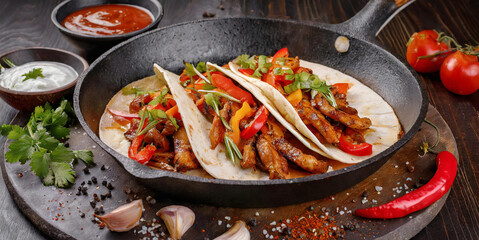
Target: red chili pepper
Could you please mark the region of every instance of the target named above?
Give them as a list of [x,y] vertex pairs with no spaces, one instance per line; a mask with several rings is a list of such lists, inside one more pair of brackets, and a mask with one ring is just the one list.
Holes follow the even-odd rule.
[[384,219],[399,218],[422,209],[430,205],[441,198],[451,187],[455,178],[457,171],[457,161],[453,154],[447,151],[443,151],[437,155],[436,159],[437,171],[429,182],[420,188],[390,202],[379,206],[365,209],[359,209],[355,211],[356,215],[367,218],[375,218]]
[[364,156],[371,155],[372,153],[372,145],[368,143],[355,144],[349,141],[345,135],[346,134],[341,134],[341,136],[339,140],[339,148],[343,151],[350,154],[357,156]]
[[256,103],[255,103],[252,95],[246,91],[236,86],[232,81],[232,80],[222,75],[218,74],[212,74],[211,76],[213,85],[221,89],[225,90],[228,94],[241,101],[242,102],[246,102],[251,105],[256,105]]
[[282,58],[289,57],[289,52],[286,46],[285,48],[283,48],[279,50],[275,53],[273,57],[272,62],[274,64],[278,58]]
[[140,119],[140,116],[137,114],[124,113],[113,109],[107,108],[108,111],[113,115],[125,118],[126,119],[131,120],[135,118],[138,119]]
[[257,111],[254,118],[241,132],[240,137],[244,139],[248,139],[252,137],[263,127],[266,122],[268,118],[269,113],[267,109],[266,109],[263,104]]
[[253,69],[248,69],[250,68],[246,69],[240,69],[242,68],[238,69],[238,71],[244,74],[249,76],[253,75],[254,71]]

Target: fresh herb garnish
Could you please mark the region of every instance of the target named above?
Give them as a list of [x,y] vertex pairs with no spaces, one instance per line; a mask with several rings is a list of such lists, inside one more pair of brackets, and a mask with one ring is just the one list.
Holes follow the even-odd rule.
[[252,75],[253,76],[259,78],[261,78],[263,74],[267,73],[269,68],[272,66],[272,63],[267,62],[267,57],[263,55],[260,55],[258,58],[258,67]]
[[121,90],[124,95],[135,94],[136,98],[137,97],[141,95],[152,93],[152,91],[146,91],[139,89],[135,87],[128,86],[123,88]]
[[2,60],[11,68],[16,67],[16,66],[12,61],[5,57],[3,57]]
[[[177,131],[179,127],[175,118],[167,115],[163,110],[157,109],[153,109],[151,110],[141,110],[139,113],[140,117],[140,121],[137,132],[136,136],[138,136],[142,135],[146,133],[151,129],[155,127],[160,121],[160,119],[169,119],[175,127]],[[144,124],[148,124],[147,125],[143,128]]]
[[285,79],[288,80],[294,81],[294,82],[284,87],[285,93],[289,94],[293,92],[298,89],[312,90],[311,94],[313,99],[317,93],[321,93],[332,106],[336,108],[338,107],[333,95],[330,89],[332,87],[328,85],[316,75],[305,72],[302,72],[297,74],[290,74],[285,76]]
[[93,165],[93,155],[91,151],[87,150],[72,150],[64,146],[62,142],[69,137],[70,131],[68,127],[75,119],[74,111],[70,104],[67,100],[63,100],[57,108],[53,109],[49,103],[36,107],[25,127],[21,127],[17,125],[2,125],[0,129],[1,134],[8,137],[12,141],[8,147],[9,151],[5,155],[6,161],[10,163],[20,162],[24,164],[30,159],[31,170],[40,178],[46,186],[54,185],[61,188],[67,187],[74,183],[75,179],[75,173],[71,166],[74,159],[79,159],[89,166]]
[[219,116],[223,124],[228,130],[232,131],[231,127],[229,125],[223,117],[222,118],[219,112],[219,106],[221,106],[221,104],[218,99],[218,98],[214,97],[216,96],[212,93],[208,93],[204,95],[205,99],[205,102],[214,109],[215,113]]
[[229,100],[239,103],[241,103],[241,101],[237,99],[226,93],[224,93],[212,90],[200,90],[197,92],[204,93],[212,93],[221,97],[223,97]]
[[22,75],[23,76],[24,76],[23,82],[29,79],[35,79],[39,77],[44,78],[44,76],[42,72],[43,71],[42,68],[33,68],[33,70],[29,71],[29,72]]
[[243,157],[239,149],[231,138],[225,135],[224,138],[224,142],[227,156],[232,160],[233,164],[237,164],[235,163],[243,159]]
[[149,101],[148,105],[155,106],[161,103],[161,104],[165,104],[167,100],[168,99],[164,97],[168,94],[169,90],[165,85],[160,91],[160,95],[158,96],[150,102]]
[[243,54],[239,56],[233,61],[237,64],[242,68],[245,69],[250,69],[255,70],[256,68],[257,63],[253,56],[250,57],[250,55],[244,54]]

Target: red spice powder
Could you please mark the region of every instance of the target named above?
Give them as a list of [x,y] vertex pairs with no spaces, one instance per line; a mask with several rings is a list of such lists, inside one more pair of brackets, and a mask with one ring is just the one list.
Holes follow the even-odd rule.
[[315,213],[307,211],[304,214],[296,216],[290,219],[289,223],[284,221],[283,221],[291,230],[291,234],[290,236],[294,239],[304,239],[319,240],[337,238],[340,236],[344,236],[344,230],[338,227],[334,219],[327,215],[319,216]]

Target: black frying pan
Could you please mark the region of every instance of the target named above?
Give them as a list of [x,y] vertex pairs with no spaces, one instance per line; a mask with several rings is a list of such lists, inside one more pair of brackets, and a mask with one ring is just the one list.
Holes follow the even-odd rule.
[[[123,165],[125,169],[145,185],[166,194],[194,201],[224,206],[246,207],[275,206],[290,204],[321,198],[346,189],[361,181],[381,167],[387,159],[414,136],[426,114],[428,101],[424,88],[412,69],[383,49],[374,44],[375,34],[388,19],[398,12],[398,7],[392,2],[384,0],[372,0],[355,17],[341,24],[315,24],[281,20],[241,18],[217,19],[185,23],[159,29],[144,34],[117,45],[97,59],[81,77],[75,90],[74,101],[75,110],[82,125],[91,138],[112,155]],[[243,53],[272,55],[277,50],[285,46],[289,48],[290,53],[303,59],[333,67],[360,80],[379,94],[393,107],[402,125],[405,135],[391,147],[376,156],[355,165],[325,174],[287,180],[251,181],[239,181],[215,179],[208,179],[152,169],[121,155],[103,143],[98,136],[99,120],[110,98],[124,86],[133,81],[153,74],[153,63],[157,63],[166,69],[178,73],[184,68],[183,61],[192,62],[207,61],[223,64]],[[338,53],[334,47],[334,41],[340,35],[346,35],[350,40],[351,47],[347,53]]]

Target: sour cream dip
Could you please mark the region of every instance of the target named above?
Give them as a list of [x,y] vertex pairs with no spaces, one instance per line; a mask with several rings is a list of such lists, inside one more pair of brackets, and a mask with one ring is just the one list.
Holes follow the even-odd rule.
[[[74,81],[78,77],[78,73],[71,67],[63,63],[46,61],[36,61],[34,62],[30,62],[22,65],[7,69],[0,74],[0,86],[13,90],[29,92],[35,92],[51,90],[64,86]],[[35,78],[31,78],[24,81],[25,75],[34,70],[35,69],[41,69],[41,73],[43,77],[39,76]]]

